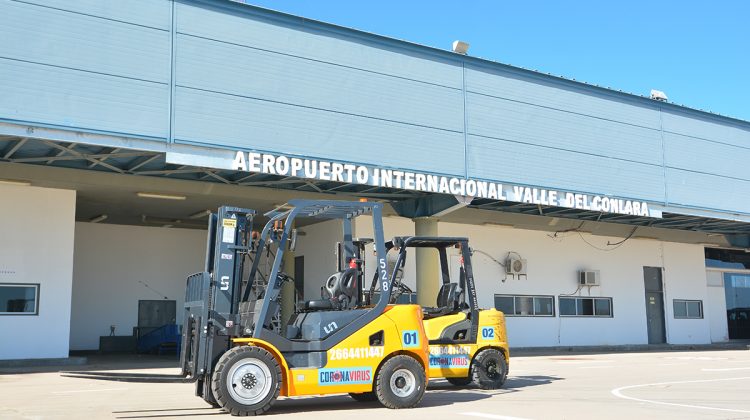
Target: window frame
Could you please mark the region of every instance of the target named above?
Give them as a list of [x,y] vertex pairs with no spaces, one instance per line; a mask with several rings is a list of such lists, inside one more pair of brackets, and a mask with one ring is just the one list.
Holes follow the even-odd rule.
[[[560,311],[559,317],[576,318],[614,318],[614,310],[613,297],[585,296],[558,296],[558,306],[562,308],[561,300],[568,299],[575,301],[574,307],[576,308],[576,314],[572,315],[568,314],[564,314]],[[593,314],[589,315],[578,313],[578,300],[585,300],[591,300]],[[609,302],[609,315],[596,315],[596,300],[605,300]]]
[[[703,305],[703,301],[698,299],[673,299],[672,315],[674,319],[705,319],[705,315]],[[688,304],[692,302],[696,302],[699,304],[700,316],[696,317],[690,316],[688,308]],[[676,315],[675,306],[678,302],[685,304],[685,316],[680,316]]]
[[40,296],[40,283],[0,283],[0,287],[33,287],[35,291],[34,300],[34,312],[12,312],[0,311],[0,316],[39,316]]
[[[512,298],[513,304],[513,314],[502,312],[507,317],[521,317],[544,318],[554,318],[557,314],[554,295],[532,295],[510,294],[493,294],[493,307],[499,310],[496,305],[495,300],[498,297],[505,297]],[[533,312],[535,312],[536,304],[534,299],[539,298],[550,299],[552,306],[552,314],[537,315],[536,313],[523,315],[519,314],[515,314],[516,310],[516,298],[520,298],[532,298],[532,302],[531,307]]]

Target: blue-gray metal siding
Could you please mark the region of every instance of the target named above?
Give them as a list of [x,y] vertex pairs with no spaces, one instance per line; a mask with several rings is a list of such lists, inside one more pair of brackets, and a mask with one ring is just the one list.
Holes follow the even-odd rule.
[[37,1],[21,2],[1,0],[0,8],[0,119],[11,120],[82,129],[154,137],[167,138],[169,117],[170,41],[169,28],[171,5],[168,1],[141,0],[132,2],[70,1]]
[[0,1],[0,120],[140,137],[223,148],[251,149],[567,190],[603,194],[702,209],[750,214],[750,175],[743,169],[750,156],[750,124],[509,67],[224,1],[143,0],[123,2],[91,0]]

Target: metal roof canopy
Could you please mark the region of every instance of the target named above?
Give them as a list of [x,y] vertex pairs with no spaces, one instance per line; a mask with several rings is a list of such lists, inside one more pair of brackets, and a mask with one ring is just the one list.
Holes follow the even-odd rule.
[[[432,198],[444,195],[399,189],[253,173],[170,164],[165,161],[166,153],[162,151],[134,150],[121,147],[105,146],[7,135],[0,135],[0,162],[6,162],[99,171],[121,174],[159,177],[243,186],[262,187],[296,191],[332,194],[348,198],[357,197],[387,201],[394,204],[415,200]],[[683,230],[741,237],[739,241],[729,241],[743,247],[750,233],[750,223],[741,221],[664,212],[661,219],[616,214],[498,200],[474,199],[468,208],[597,222],[604,222],[640,226]]]
[[[361,215],[372,214],[374,208],[376,204],[369,202],[356,202],[305,200],[294,199],[289,200],[287,204],[265,214],[266,217],[272,218],[278,215],[291,212],[292,211],[296,213],[296,217],[322,219],[350,219]],[[292,207],[294,210],[282,210],[287,207]]]

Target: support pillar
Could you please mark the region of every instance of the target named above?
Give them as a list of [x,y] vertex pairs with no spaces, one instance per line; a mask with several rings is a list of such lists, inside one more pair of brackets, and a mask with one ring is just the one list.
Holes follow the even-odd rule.
[[[417,301],[419,305],[429,307],[434,307],[440,287],[439,276],[439,255],[437,250],[433,248],[415,248],[416,262],[416,270],[417,274],[416,283]],[[421,217],[414,219],[416,236],[438,236],[438,219],[434,217]]]

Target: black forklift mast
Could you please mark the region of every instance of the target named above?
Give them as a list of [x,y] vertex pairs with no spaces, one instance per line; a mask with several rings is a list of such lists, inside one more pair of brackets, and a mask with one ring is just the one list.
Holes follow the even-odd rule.
[[241,334],[238,317],[245,257],[253,249],[252,232],[253,222],[256,212],[250,209],[224,206],[209,216],[207,247],[204,271],[188,276],[185,300],[185,310],[183,326],[181,361],[182,374],[198,382],[196,393],[203,397],[210,395],[210,379],[216,360],[231,347],[230,338]]

